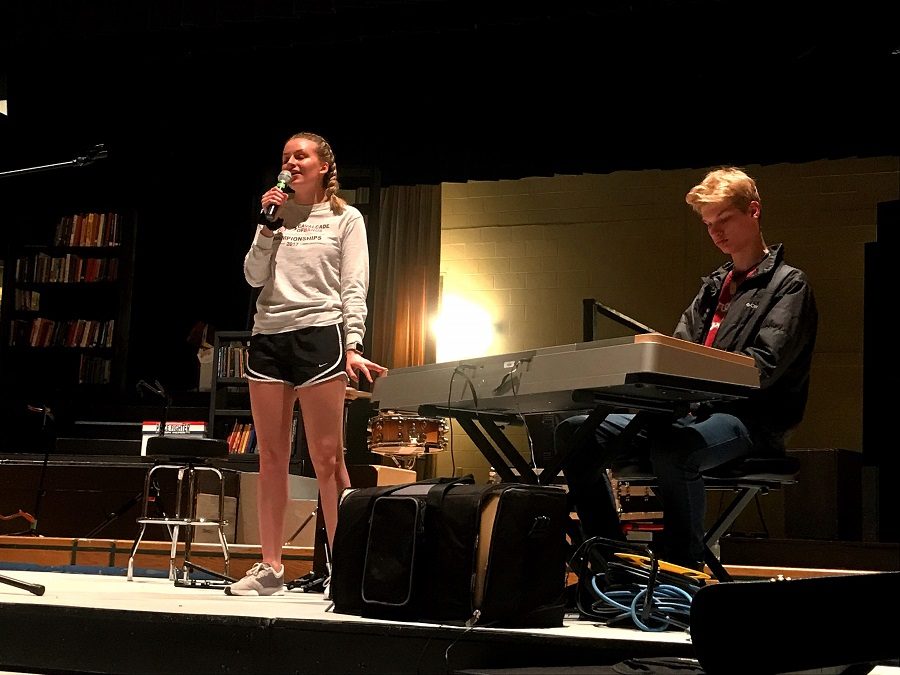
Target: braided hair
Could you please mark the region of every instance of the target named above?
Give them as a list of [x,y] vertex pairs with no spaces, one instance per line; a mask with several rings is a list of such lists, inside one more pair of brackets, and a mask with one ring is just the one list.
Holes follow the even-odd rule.
[[302,138],[316,143],[316,153],[320,160],[328,164],[329,170],[323,177],[323,186],[332,210],[336,214],[342,214],[347,205],[346,201],[337,194],[340,188],[337,176],[337,169],[334,154],[329,143],[320,135],[310,132],[300,132],[291,136],[289,140]]

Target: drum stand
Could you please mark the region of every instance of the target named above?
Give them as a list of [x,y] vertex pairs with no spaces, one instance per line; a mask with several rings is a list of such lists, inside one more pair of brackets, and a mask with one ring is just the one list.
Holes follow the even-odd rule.
[[325,583],[329,579],[331,572],[331,563],[330,550],[326,541],[324,547],[326,562],[326,574],[313,570],[306,574],[286,584],[287,590],[299,590],[305,593],[323,593],[325,590]]
[[[325,581],[331,576],[331,554],[323,522],[316,532],[314,543],[315,550],[320,547],[324,554],[324,562],[325,570],[321,571],[321,562],[317,555],[314,560],[313,569],[305,575],[286,583],[287,590],[299,590],[303,592],[325,592]],[[355,400],[371,398],[371,393],[347,386],[345,392],[343,419],[343,433],[344,453],[345,457],[347,453],[347,428],[350,403]],[[309,523],[314,521],[318,524],[318,516],[321,510],[321,503],[320,498],[317,505],[284,544],[289,546]]]
[[385,452],[378,453],[385,457],[387,457],[394,463],[395,467],[408,470],[414,470],[419,455],[413,454],[400,455],[398,454],[392,454]]
[[[317,532],[316,543],[321,543],[324,552],[325,562],[325,573],[314,568],[306,574],[286,584],[287,590],[299,590],[303,592],[324,592],[326,580],[331,576],[331,556],[327,538],[324,532]],[[309,523],[316,519],[320,509],[320,502],[306,518],[286,542],[285,545],[289,545]]]
[[304,520],[301,524],[289,538],[285,542],[285,546],[291,545],[293,541],[305,528],[312,519],[316,517],[319,509],[317,505]]

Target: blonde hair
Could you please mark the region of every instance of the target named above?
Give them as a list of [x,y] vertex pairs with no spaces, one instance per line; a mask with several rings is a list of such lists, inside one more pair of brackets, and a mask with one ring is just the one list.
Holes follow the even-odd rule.
[[300,132],[291,136],[288,140],[299,139],[309,140],[316,144],[316,153],[319,159],[328,164],[329,168],[327,173],[323,177],[323,186],[332,210],[336,214],[342,214],[348,203],[336,193],[341,189],[337,177],[337,169],[334,154],[329,143],[320,135],[310,132]]
[[729,203],[734,207],[746,213],[752,201],[761,202],[755,181],[741,169],[736,167],[725,167],[708,172],[702,182],[695,186],[686,194],[685,201],[699,214],[703,205]]

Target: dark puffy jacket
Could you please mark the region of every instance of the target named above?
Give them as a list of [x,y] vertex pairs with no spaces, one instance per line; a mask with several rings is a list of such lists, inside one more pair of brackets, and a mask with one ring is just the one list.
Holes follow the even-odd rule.
[[[698,412],[719,411],[734,414],[745,423],[760,454],[776,454],[783,452],[787,434],[802,421],[808,397],[810,367],[817,333],[818,314],[813,293],[805,273],[785,263],[782,244],[769,246],[769,254],[757,268],[757,273],[740,285],[718,330],[712,347],[753,357],[760,374],[760,389],[746,400],[713,404]],[[682,316],[674,333],[675,337],[697,343],[703,343],[715,311],[723,281],[733,266],[729,262],[704,279],[700,291]]]

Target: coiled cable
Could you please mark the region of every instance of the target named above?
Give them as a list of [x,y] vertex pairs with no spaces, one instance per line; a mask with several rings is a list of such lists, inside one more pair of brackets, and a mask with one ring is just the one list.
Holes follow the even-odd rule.
[[[592,604],[591,611],[606,619],[607,623],[615,623],[629,617],[640,630],[651,632],[662,632],[674,626],[683,629],[688,629],[692,596],[681,588],[667,584],[656,584],[651,593],[647,585],[633,584],[626,588],[611,589],[602,591],[597,579],[603,575],[595,575],[590,581],[592,590],[601,601]],[[601,602],[607,604],[606,608],[602,607]]]

